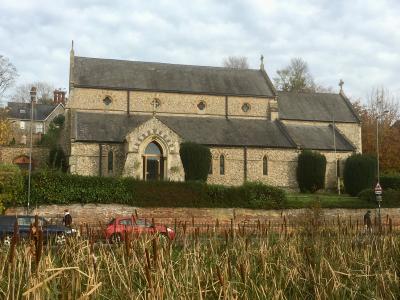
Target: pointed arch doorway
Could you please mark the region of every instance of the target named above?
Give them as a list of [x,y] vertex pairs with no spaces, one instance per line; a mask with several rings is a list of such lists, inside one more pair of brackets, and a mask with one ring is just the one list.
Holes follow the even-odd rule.
[[160,180],[164,179],[164,166],[165,160],[161,146],[157,142],[153,141],[146,146],[143,157],[143,180]]

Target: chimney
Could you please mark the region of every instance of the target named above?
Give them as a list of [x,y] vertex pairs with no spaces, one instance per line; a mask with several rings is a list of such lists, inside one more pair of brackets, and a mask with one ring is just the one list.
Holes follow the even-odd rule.
[[54,98],[53,102],[54,104],[58,104],[63,103],[61,104],[65,105],[65,100],[66,91],[64,91],[60,89],[56,89],[55,91],[54,89]]

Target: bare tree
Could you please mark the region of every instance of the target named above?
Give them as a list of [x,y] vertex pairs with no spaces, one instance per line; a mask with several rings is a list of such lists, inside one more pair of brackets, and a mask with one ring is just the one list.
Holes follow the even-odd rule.
[[247,57],[243,56],[229,56],[229,57],[224,59],[223,62],[223,66],[227,68],[236,69],[249,69],[249,66]]
[[30,91],[32,86],[35,86],[37,89],[37,97],[38,103],[49,104],[53,102],[53,93],[55,88],[52,84],[45,82],[32,82],[34,83],[22,84],[18,85],[15,89],[13,94],[11,98],[14,102],[30,102]]
[[273,79],[278,90],[287,91],[316,91],[316,85],[312,76],[309,70],[308,65],[302,58],[292,58],[289,65],[284,68],[276,71],[278,76]]
[[4,56],[0,55],[0,96],[2,96],[7,89],[14,84],[15,80],[15,79],[18,75],[16,67],[9,61],[9,59]]

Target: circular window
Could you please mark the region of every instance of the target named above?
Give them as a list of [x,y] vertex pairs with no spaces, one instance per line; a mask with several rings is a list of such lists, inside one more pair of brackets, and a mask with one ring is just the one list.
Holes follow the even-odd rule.
[[110,105],[112,101],[110,97],[108,96],[103,99],[103,103],[108,106],[109,105]]
[[197,106],[199,110],[204,110],[206,107],[206,105],[204,101],[200,101]]
[[152,101],[151,105],[152,103],[153,108],[157,108],[161,106],[161,101],[157,98],[156,98]]
[[245,102],[242,106],[242,110],[245,112],[247,112],[251,109],[250,104],[246,103]]

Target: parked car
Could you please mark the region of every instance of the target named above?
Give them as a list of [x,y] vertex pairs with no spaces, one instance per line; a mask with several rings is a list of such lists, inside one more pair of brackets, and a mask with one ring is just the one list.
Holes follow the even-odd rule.
[[[30,232],[31,228],[31,224],[35,224],[35,216],[27,215],[20,215],[14,216],[10,215],[4,216],[0,216],[0,238],[8,244],[10,240],[14,233],[14,228],[16,221],[18,225],[19,233],[20,238],[25,238],[29,237]],[[45,242],[49,239],[53,237],[58,238],[57,241],[61,241],[63,237],[74,234],[77,230],[61,225],[56,225],[50,224],[45,218],[38,216],[38,226],[42,229],[43,235],[43,239]]]
[[128,216],[124,217],[117,217],[112,219],[108,224],[105,233],[107,240],[111,242],[118,242],[124,240],[125,232],[136,235],[149,234],[158,234],[171,240],[175,239],[175,232],[170,228],[164,225],[154,225],[149,221],[145,219],[138,219],[133,216]]

